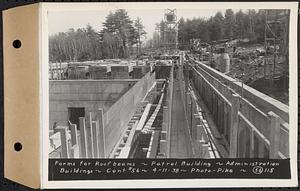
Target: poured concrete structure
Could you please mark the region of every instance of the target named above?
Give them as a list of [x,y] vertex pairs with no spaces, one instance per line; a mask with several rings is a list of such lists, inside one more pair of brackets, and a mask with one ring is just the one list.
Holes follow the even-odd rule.
[[58,80],[56,81],[49,81],[49,124],[51,129],[55,122],[57,122],[57,125],[66,125],[67,120],[69,120],[69,114],[68,108],[84,108],[84,112],[86,116],[90,112],[94,112],[98,110],[98,108],[103,108],[104,112],[105,112],[126,92],[138,81],[134,80]]
[[[93,158],[125,158],[129,157],[154,158],[258,158],[289,158],[289,135],[288,106],[281,103],[245,85],[241,88],[241,83],[199,62],[191,60],[183,64],[183,58],[176,67],[169,65],[156,65],[156,72],[149,72],[143,75],[143,67],[133,66],[133,77],[142,79],[132,80],[128,79],[102,80],[50,81],[50,129],[54,122],[65,123],[70,117],[70,110],[78,108],[77,114],[82,114],[79,108],[84,108],[85,116],[80,116],[79,134],[81,139],[85,136],[84,129],[89,132],[94,128],[100,130],[96,135],[101,141],[98,145],[100,155]],[[112,66],[112,72],[116,78],[129,76],[129,67],[117,66]],[[86,137],[89,143],[92,136],[87,133]],[[84,156],[91,156],[88,151]],[[87,151],[93,150],[87,147]],[[161,79],[167,78],[167,80],[156,80]]]
[[[128,123],[143,99],[149,90],[153,85],[155,81],[155,73],[147,73],[144,77],[138,80],[133,80],[129,79],[123,80],[69,80],[49,81],[49,100],[49,124],[51,131],[55,123],[57,127],[56,130],[63,126],[65,127],[70,125],[66,121],[70,120],[71,124],[76,124],[80,139],[87,138],[88,142],[90,142],[92,124],[96,124],[103,129],[103,135],[100,139],[102,143],[99,148],[103,147],[100,158],[107,158],[121,137]],[[78,122],[71,121],[70,116],[70,110],[72,114],[72,110],[75,110],[78,120]],[[79,155],[85,157],[90,157],[91,150],[87,146],[86,150],[89,152]],[[59,150],[58,154],[52,153],[50,157],[59,156]],[[84,144],[81,144],[80,149],[81,152],[84,148]],[[84,133],[84,131],[88,131],[89,133]]]
[[105,144],[106,150],[105,157],[108,157],[110,153],[122,135],[128,123],[135,112],[139,104],[143,99],[154,83],[155,81],[155,73],[148,73],[141,79],[131,88],[112,105],[104,114],[104,124],[105,140]]
[[289,158],[289,107],[286,105],[244,84],[242,88],[241,83],[199,62],[191,61],[185,72],[186,78],[191,80],[193,86],[205,104],[220,135],[220,139],[223,139],[225,147],[228,153],[225,157],[256,158]]

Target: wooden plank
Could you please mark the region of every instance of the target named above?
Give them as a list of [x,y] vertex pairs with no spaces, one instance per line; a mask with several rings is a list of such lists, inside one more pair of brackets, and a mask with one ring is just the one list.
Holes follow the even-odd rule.
[[254,156],[254,131],[252,130],[250,130],[250,157],[253,158]]
[[192,108],[191,98],[189,94],[191,93],[188,92],[186,96],[187,98],[187,111],[186,112],[188,124],[188,128],[190,129],[191,119],[190,114],[191,116],[191,106]]
[[262,141],[258,140],[258,157],[260,158],[264,158],[264,144],[260,142]]
[[57,129],[60,133],[61,145],[62,150],[61,148],[61,158],[69,158],[69,147],[67,137],[67,127],[62,126],[58,126],[60,127],[57,127]]
[[228,120],[229,122],[228,117],[228,111],[227,106],[228,108],[227,104],[222,105],[224,106],[223,108],[224,114],[223,119],[224,117],[224,125],[223,123],[224,131],[224,135],[227,141],[229,142],[228,137],[229,136],[228,129]]
[[87,156],[87,149],[86,136],[86,132],[85,119],[84,117],[80,117],[79,119],[80,129],[80,157],[82,158],[86,158]]
[[98,145],[99,153],[98,151],[99,158],[104,158],[106,157],[105,140],[105,131],[103,115],[103,109],[99,109],[98,112],[98,119],[99,123],[98,121],[99,126],[98,135],[99,140]]
[[133,125],[132,129],[131,129],[126,142],[119,155],[117,158],[129,158],[130,151],[133,143],[134,143],[134,138],[138,136],[138,132],[136,132],[136,128],[137,128],[138,121],[135,121],[134,125]]
[[220,131],[220,132],[223,136],[224,133],[223,124],[221,120],[221,104],[220,99],[219,101],[217,94],[215,97],[217,102],[216,106],[217,112],[216,110],[217,114],[217,123],[219,127]]
[[77,125],[75,124],[71,124],[70,122],[69,126],[71,131],[71,146],[77,145],[78,144],[78,140]]
[[278,154],[280,143],[280,117],[272,111],[268,113],[268,115],[270,118],[269,126],[270,130],[270,150],[269,157],[273,159],[277,159],[279,158]]
[[202,136],[203,138],[204,129],[202,128],[204,128],[202,124],[198,124],[200,125],[196,125],[196,140],[198,141],[203,139]]
[[194,118],[194,111],[195,105],[192,95],[190,94],[191,105],[190,110],[190,117],[189,115],[190,119],[190,134],[192,137],[193,132],[193,128]]
[[91,114],[93,113],[89,112],[89,114],[86,120],[86,141],[87,147],[86,145],[87,151],[87,158],[93,158],[93,151],[92,136],[92,118]]
[[146,158],[156,158],[158,145],[159,141],[159,131],[153,131],[150,141],[150,142],[147,155]]
[[[59,131],[49,137],[51,145],[51,147],[49,149],[49,153],[58,148],[61,146],[60,132]],[[71,139],[71,135],[69,134],[67,134],[67,140]]]
[[263,143],[265,147],[269,148],[270,146],[270,142],[256,127],[249,121],[247,119],[244,115],[239,112],[239,116],[242,121],[243,119],[243,123],[244,121],[246,125],[245,127],[253,131],[255,136]]
[[142,116],[140,119],[140,120],[136,129],[137,130],[142,130],[144,126],[148,115],[151,107],[151,106],[150,102],[149,104],[147,104]]
[[70,152],[71,154],[70,153],[71,157],[69,158],[79,158],[80,155],[79,150],[79,145],[77,144],[78,145],[73,145],[70,150]]
[[163,118],[162,129],[163,131],[167,131],[168,129],[168,107],[167,106],[163,106]]
[[198,113],[197,113],[193,115],[194,119],[194,120],[192,132],[192,139],[196,141],[197,139],[197,133],[198,133],[197,131],[198,125],[202,124],[201,123],[200,117]]
[[78,125],[69,123],[69,125],[71,132],[71,158],[79,158],[79,144],[78,139],[77,126]]
[[239,101],[240,98],[239,95],[235,94],[234,93],[232,97],[231,110],[231,122],[230,139],[230,148],[229,157],[232,158],[238,158],[237,153],[238,135],[238,128],[239,124],[238,119]]
[[[223,95],[222,94],[221,92],[216,89],[216,87],[215,87],[206,79],[204,77],[201,73],[194,68],[193,69],[196,74],[202,78],[206,85],[212,89],[212,90],[218,94],[219,97],[220,95],[220,99],[221,98],[229,105],[231,105],[230,101]],[[206,88],[202,90],[204,91],[207,91],[208,88],[205,87]],[[210,96],[206,98],[211,98],[211,96]]]
[[167,156],[167,152],[166,154],[167,150],[167,140],[160,140],[160,153],[162,153],[166,156]]
[[96,136],[100,133],[98,133],[99,129],[98,125],[98,121],[92,121],[92,137],[93,153],[93,158],[99,158],[99,152],[98,154],[99,149],[98,147],[99,143],[98,136]]

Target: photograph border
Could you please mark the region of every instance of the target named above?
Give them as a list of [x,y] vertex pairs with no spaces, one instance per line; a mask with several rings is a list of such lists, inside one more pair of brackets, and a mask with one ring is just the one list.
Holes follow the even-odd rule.
[[[289,48],[289,59],[290,63],[298,63],[297,54],[297,17],[298,3],[294,2],[220,2],[183,2],[185,3],[173,2],[164,3],[158,2],[127,2],[95,3],[92,2],[88,3],[41,3],[39,12],[40,16],[40,61],[41,65],[40,70],[40,92],[41,98],[40,103],[41,117],[40,115],[41,137],[41,172],[42,188],[150,188],[178,188],[213,187],[277,187],[296,186],[298,182],[297,173],[297,133],[298,128],[290,128],[289,137],[290,152],[291,180],[273,179],[230,179],[231,181],[227,179],[176,179],[154,180],[150,179],[138,180],[108,180],[86,181],[48,181],[48,156],[49,110],[48,68],[48,65],[43,63],[48,63],[48,30],[47,11],[92,10],[98,10],[110,8],[116,9],[120,8],[133,9],[151,9],[159,8],[164,9],[157,4],[163,4],[172,8],[171,4],[177,7],[184,8],[190,7],[195,9],[195,4],[203,9],[216,9],[220,6],[224,9],[228,8],[235,9],[290,9],[290,21]],[[298,64],[293,65],[289,65],[290,78],[289,83],[289,96],[290,101],[289,110],[290,127],[298,127],[298,77],[297,73],[298,69]],[[99,3],[102,6],[94,6]],[[150,3],[152,6],[145,5]],[[152,3],[156,3],[155,7]]]

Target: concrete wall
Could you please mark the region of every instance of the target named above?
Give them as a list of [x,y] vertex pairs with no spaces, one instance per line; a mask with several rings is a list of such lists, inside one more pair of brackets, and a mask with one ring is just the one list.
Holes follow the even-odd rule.
[[[288,115],[288,106],[272,98],[245,85],[244,84],[243,97],[240,85],[233,79],[223,74],[200,63],[196,63],[190,70],[189,74],[197,90],[206,104],[213,117],[214,121],[217,126],[220,133],[225,137],[229,144],[231,140],[230,134],[232,126],[232,122],[230,120],[232,105],[233,94],[239,94],[240,96],[239,100],[238,125],[238,138],[237,142],[238,146],[237,157],[260,157],[282,158],[289,157],[289,153],[288,136],[289,132]],[[279,126],[279,129],[275,136],[278,136],[280,141],[272,142],[275,129]],[[271,122],[274,117],[274,115],[279,118],[279,125],[273,126]],[[275,152],[271,150],[274,148],[273,144],[278,144],[279,149]],[[270,110],[274,113],[273,118],[269,114]],[[249,145],[253,145],[250,149]],[[273,153],[273,156],[268,155]]]
[[[243,96],[257,107],[263,111],[267,112],[268,111],[273,111],[280,116],[283,120],[288,122],[289,120],[289,109],[288,105],[286,105],[252,88],[244,84],[243,89]],[[214,77],[221,81],[228,86],[238,93],[241,94],[242,91],[241,82],[238,82],[234,79],[230,77],[199,62],[195,61],[192,61],[199,67],[207,72]]]
[[105,112],[104,117],[105,146],[106,150],[105,156],[107,157],[114,147],[120,138],[127,125],[134,113],[137,107],[137,105],[144,97],[155,81],[155,73],[148,73],[141,79],[116,102]]
[[98,108],[103,108],[105,112],[129,89],[138,81],[135,80],[60,80],[56,81],[49,81],[49,121],[50,129],[52,129],[54,122],[58,122],[58,125],[66,125],[66,121],[68,120],[68,107],[84,107],[86,116],[87,116],[88,112],[93,112],[98,110]]

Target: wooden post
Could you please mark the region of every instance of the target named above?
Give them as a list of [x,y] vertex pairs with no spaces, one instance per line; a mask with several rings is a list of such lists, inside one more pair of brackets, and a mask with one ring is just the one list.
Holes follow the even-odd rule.
[[170,97],[168,103],[168,124],[167,133],[168,131],[166,141],[167,141],[166,152],[165,154],[168,159],[171,154],[171,148],[170,144],[171,140],[171,135],[172,121],[172,115],[173,99],[173,92],[174,88],[173,73],[174,67],[172,64],[169,84],[170,90]]
[[87,117],[86,124],[87,122],[86,127],[86,141],[87,147],[86,145],[87,151],[87,158],[93,158],[93,152],[92,137],[92,127],[91,116],[91,112],[89,112],[89,115]]
[[[168,107],[167,106],[163,106],[163,119],[162,130],[164,131],[168,131]],[[168,133],[170,133],[169,131]]]
[[264,143],[262,143],[259,139],[258,141],[258,158],[264,158],[265,154],[264,153]]
[[94,137],[93,132],[93,120],[95,120],[92,112],[89,112],[89,121],[91,136],[91,153],[93,158],[95,158],[95,156],[94,149],[95,151],[94,147],[95,147],[93,140],[93,135]]
[[165,140],[160,140],[160,153],[163,153],[166,157],[167,155],[167,141]]
[[196,124],[196,140],[198,140],[198,141],[202,139],[203,129],[204,128],[202,124],[198,124],[197,126]]
[[184,81],[182,81],[182,98],[184,106],[184,111],[186,111],[186,93]]
[[103,113],[103,109],[99,109],[98,112],[99,128],[98,135],[99,141],[98,145],[99,153],[98,151],[99,158],[105,158],[106,156],[105,151],[106,153],[105,146],[105,134],[104,127],[105,129],[104,124]]
[[227,130],[228,126],[228,120],[227,116],[228,118],[227,112],[228,112],[227,108],[227,104],[225,101],[224,105],[223,110],[224,108],[223,112],[224,110],[224,117],[223,115],[224,119],[223,122],[224,120],[223,128],[224,126],[224,133],[225,137],[228,137],[228,128]]
[[201,153],[202,157],[201,158],[207,159],[211,159],[211,157],[209,153],[209,145],[206,143],[202,143],[202,147],[201,145],[202,149],[201,147],[202,151]]
[[77,144],[78,145],[73,145],[70,150],[70,154],[71,153],[70,155],[72,155],[69,157],[74,158],[79,158],[79,145]]
[[188,98],[187,98],[188,96],[188,92],[187,91],[183,93],[185,93],[185,101],[184,99],[186,107],[185,110],[186,108],[185,112],[187,113],[188,109],[188,105],[189,107],[188,102]]
[[79,119],[80,123],[80,152],[81,156],[79,157],[84,158],[88,157],[87,156],[87,149],[86,136],[86,132],[85,119],[84,117],[80,117]]
[[93,153],[94,153],[93,157],[95,158],[99,158],[99,152],[98,154],[99,149],[98,147],[99,143],[97,142],[99,142],[97,134],[98,136],[99,132],[99,128],[98,121],[93,121],[92,124],[92,137]]
[[56,64],[54,65],[56,65],[55,69],[56,75],[56,80],[60,79],[59,78],[58,69],[58,62],[56,62]]
[[79,158],[79,148],[78,137],[77,128],[76,124],[72,124],[69,120],[68,123],[71,135],[71,143],[70,154],[70,158]]
[[191,102],[190,111],[190,129],[189,127],[191,136],[192,134],[193,120],[193,116],[194,118],[193,114],[193,110],[194,106],[193,108],[194,104],[193,99],[191,93],[190,96],[190,104]]
[[204,149],[203,144],[204,144],[204,140],[202,138],[196,141],[199,148],[199,152],[198,155],[199,157],[197,158],[204,158],[204,154],[202,153],[204,153]]
[[278,155],[280,139],[280,117],[272,111],[268,113],[268,115],[270,119],[269,123],[270,135],[270,144],[269,157],[272,159],[277,159],[279,158]]
[[190,121],[191,123],[190,116],[192,103],[191,105],[191,99],[189,94],[187,91],[186,95],[187,99],[187,108],[186,113],[188,124],[188,129],[190,126]]
[[195,116],[194,117],[195,121],[194,119],[193,129],[192,132],[193,130],[192,138],[195,140],[197,140],[198,133],[198,129],[201,123],[200,117],[198,113],[197,113],[193,115]]
[[235,94],[234,93],[232,97],[231,108],[231,121],[230,138],[230,147],[229,158],[235,158],[239,157],[237,155],[238,133],[238,128],[239,124],[238,120],[238,114],[240,102],[239,99],[239,95]]
[[71,145],[74,146],[72,145],[77,145],[78,143],[78,138],[77,129],[77,125],[75,124],[70,124],[71,136]]
[[250,158],[253,158],[254,156],[254,132],[252,128],[250,131]]
[[59,67],[60,67],[59,70],[59,76],[61,77],[59,77],[61,81],[62,79],[62,64],[60,60]]
[[70,122],[69,126],[71,130],[71,158],[79,158],[79,148],[78,137],[77,128],[76,124],[71,124]]
[[67,137],[67,127],[65,127],[59,126],[58,128],[57,126],[57,130],[60,132],[61,146],[62,150],[61,151],[61,158],[69,158],[69,147]]

